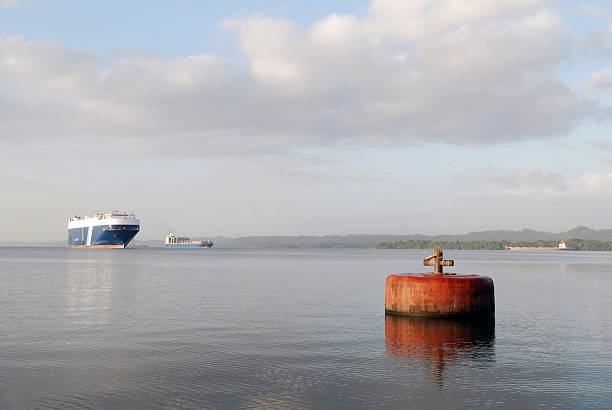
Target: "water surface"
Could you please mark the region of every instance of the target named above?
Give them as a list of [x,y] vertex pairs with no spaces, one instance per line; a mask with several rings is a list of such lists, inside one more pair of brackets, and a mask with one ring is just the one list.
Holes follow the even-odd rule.
[[495,283],[496,313],[494,320],[475,322],[384,317],[384,285],[387,274],[424,271],[420,264],[428,251],[376,250],[236,250],[210,249],[126,249],[0,248],[0,408],[58,407],[127,408],[197,407],[216,408],[280,407],[303,408],[471,408],[475,406],[506,408],[612,408],[612,254],[567,252],[532,253],[493,251],[445,251],[445,257],[455,259],[455,272],[491,275]]

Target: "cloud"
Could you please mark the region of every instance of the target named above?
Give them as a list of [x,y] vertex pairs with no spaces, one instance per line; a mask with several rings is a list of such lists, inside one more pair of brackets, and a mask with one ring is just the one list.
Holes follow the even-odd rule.
[[25,6],[31,3],[36,0],[0,0],[0,8],[12,8],[16,7]]
[[178,150],[185,154],[221,155],[238,151],[273,151],[301,147],[335,145],[356,146],[382,144],[405,145],[432,141],[456,144],[495,144],[509,141],[546,138],[570,132],[576,124],[593,117],[600,109],[595,101],[578,99],[571,88],[556,77],[555,68],[568,58],[571,35],[552,7],[545,0],[522,0],[504,3],[481,0],[460,4],[455,1],[405,1],[373,0],[365,16],[331,14],[306,27],[285,19],[272,19],[255,16],[231,19],[221,23],[221,29],[235,36],[236,43],[248,66],[208,53],[173,59],[141,54],[112,60],[90,51],[69,49],[61,44],[28,40],[21,36],[0,36],[0,139],[93,139],[110,146],[115,141],[127,141],[151,154]]
[[596,19],[608,21],[612,21],[612,12],[611,12],[600,7],[595,5],[582,5],[577,7],[577,10],[582,14],[590,17]]
[[458,174],[454,177],[460,182],[467,186],[477,187],[486,192],[490,192],[513,195],[524,195],[537,193],[554,194],[562,193],[567,191],[569,187],[567,177],[557,172],[535,168],[518,168],[510,169],[495,167],[487,167]]
[[608,67],[604,69],[596,72],[591,75],[588,81],[587,85],[589,89],[597,91],[607,91],[612,90],[612,67]]
[[593,150],[608,150],[612,149],[612,144],[609,140],[601,139],[593,139],[589,141]]
[[589,172],[579,177],[573,182],[576,189],[580,192],[609,192],[612,187],[612,172],[603,173]]
[[570,199],[575,199],[585,195],[608,195],[612,188],[612,172],[587,172],[575,175],[537,168],[518,168],[484,167],[479,169],[458,173],[454,177],[464,188],[489,193],[487,194],[523,197],[530,196],[556,197]]

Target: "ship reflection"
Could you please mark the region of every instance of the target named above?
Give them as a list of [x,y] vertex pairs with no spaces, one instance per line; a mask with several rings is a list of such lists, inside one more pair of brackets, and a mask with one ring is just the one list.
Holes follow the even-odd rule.
[[443,386],[443,376],[445,368],[452,365],[460,365],[468,361],[475,362],[484,362],[493,360],[494,348],[494,318],[475,319],[419,318],[385,315],[385,326],[386,353],[396,358],[405,359],[411,364],[424,367],[429,378],[438,386]]
[[98,255],[94,259],[89,253],[68,261],[64,297],[67,317],[71,318],[73,325],[88,326],[97,326],[107,322],[112,300],[113,287],[112,262],[111,255]]

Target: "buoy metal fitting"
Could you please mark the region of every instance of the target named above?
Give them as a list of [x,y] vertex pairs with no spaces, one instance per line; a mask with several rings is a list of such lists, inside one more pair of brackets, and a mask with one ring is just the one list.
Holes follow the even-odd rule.
[[[423,264],[425,266],[434,266],[434,270],[433,274],[440,275],[444,274],[443,271],[443,266],[454,266],[454,260],[443,260],[443,250],[439,248],[434,251],[434,254],[424,259]],[[449,274],[454,275],[454,272]]]
[[454,266],[454,260],[443,260],[443,249],[436,249],[434,254],[424,259],[423,264],[427,266],[434,266],[434,272],[393,275],[388,276],[386,281],[385,302],[385,312],[389,314],[413,316],[453,316],[492,315],[495,310],[493,280],[489,277],[477,275],[458,275],[454,273],[443,273],[442,266]]

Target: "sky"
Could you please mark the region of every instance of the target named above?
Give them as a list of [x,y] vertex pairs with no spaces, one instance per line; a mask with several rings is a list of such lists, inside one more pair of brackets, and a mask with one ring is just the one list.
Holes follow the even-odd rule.
[[412,234],[464,233],[478,230],[531,228],[559,232],[581,225],[612,229],[612,5],[604,1],[500,0],[244,1],[125,1],[0,0],[0,241],[64,240],[68,217],[115,209],[133,211],[141,218],[141,240],[162,238],[171,231],[190,236],[301,235],[371,233]]

